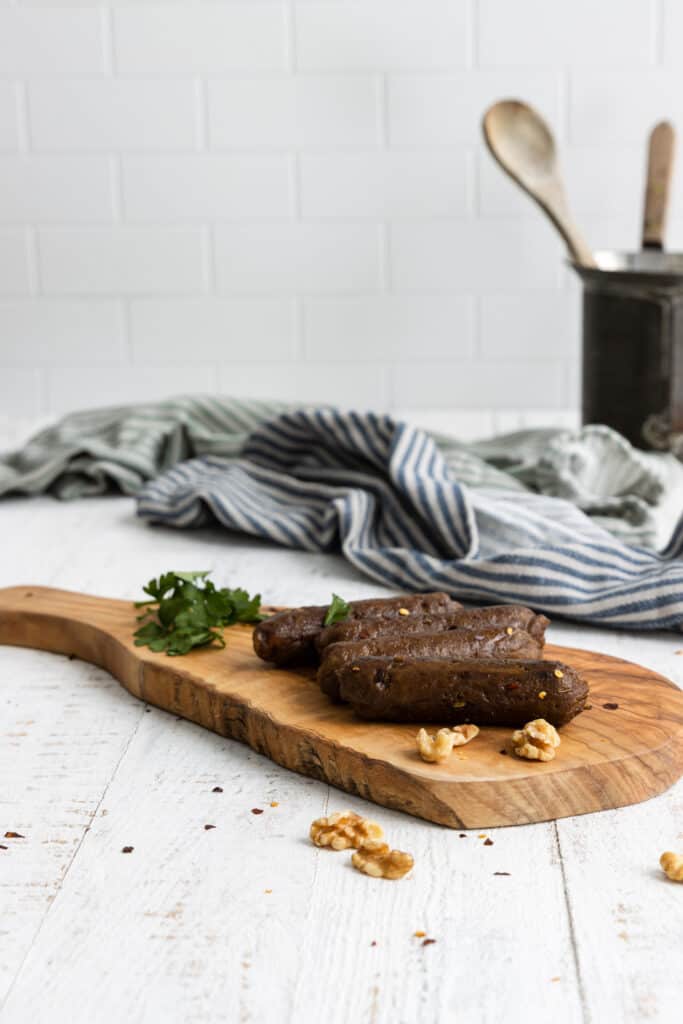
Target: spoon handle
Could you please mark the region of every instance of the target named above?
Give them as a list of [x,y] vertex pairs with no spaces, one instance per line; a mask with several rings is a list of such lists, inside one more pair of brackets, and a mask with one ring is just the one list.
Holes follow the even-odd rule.
[[667,217],[674,156],[675,134],[672,124],[664,120],[654,127],[649,138],[648,161],[642,232],[642,249],[662,250]]
[[538,186],[535,191],[531,191],[522,186],[535,201],[539,204],[564,240],[572,260],[577,264],[589,268],[596,268],[596,263],[591,250],[571,215],[563,186],[559,179],[554,179],[542,186]]
[[559,208],[546,208],[546,212],[555,224],[565,243],[572,258],[575,263],[588,268],[593,268],[597,266],[591,249],[583,237],[574,221],[565,209],[560,206]]

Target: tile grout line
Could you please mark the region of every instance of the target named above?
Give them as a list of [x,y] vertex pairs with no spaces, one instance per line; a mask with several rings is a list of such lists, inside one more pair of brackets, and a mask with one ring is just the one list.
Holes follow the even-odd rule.
[[466,60],[465,71],[468,72],[479,69],[479,17],[478,0],[468,0],[467,9],[467,29],[466,52]]
[[652,62],[653,66],[659,68],[664,65],[664,40],[665,16],[663,6],[663,0],[652,0],[651,13],[650,17]]
[[101,44],[103,62],[104,66],[104,73],[107,78],[114,76],[116,67],[116,51],[114,39],[114,33],[113,12],[110,7],[102,6],[100,10]]

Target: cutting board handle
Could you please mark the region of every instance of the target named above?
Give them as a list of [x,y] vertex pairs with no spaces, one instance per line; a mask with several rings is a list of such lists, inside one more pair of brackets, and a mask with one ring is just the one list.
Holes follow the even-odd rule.
[[104,668],[121,681],[129,691],[144,699],[141,665],[145,660],[143,650],[134,646],[133,633],[136,627],[136,613],[133,602],[116,601],[54,588],[27,585],[0,589],[0,644],[27,647],[79,658]]
[[[135,646],[136,610],[131,600],[115,600],[30,585],[0,590],[0,643],[41,649],[86,660],[107,670],[135,697],[244,744],[283,766],[387,806],[455,828],[477,828],[533,822],[633,803],[661,792],[683,773],[683,695],[673,684],[642,667],[594,652],[548,647],[546,656],[567,662],[588,678],[592,707],[562,730],[562,749],[557,761],[541,764],[500,756],[509,743],[509,731],[483,728],[465,759],[438,766],[423,764],[415,750],[415,725],[359,722],[344,705],[332,705],[315,684],[314,669],[275,668],[255,657],[250,626],[233,626],[225,650],[203,648],[178,659]],[[12,683],[20,694],[21,678]]]

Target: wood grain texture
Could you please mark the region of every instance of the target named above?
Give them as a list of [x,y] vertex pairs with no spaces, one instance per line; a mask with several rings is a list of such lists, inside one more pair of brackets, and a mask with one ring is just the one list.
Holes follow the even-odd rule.
[[558,162],[555,139],[548,125],[538,112],[522,101],[509,99],[496,102],[486,111],[482,123],[484,139],[491,154],[501,167],[544,211],[563,238],[573,261],[584,267],[596,267],[592,253],[571,214]]
[[[543,821],[636,803],[662,792],[683,773],[683,696],[671,682],[633,663],[585,651],[549,646],[548,654],[577,668],[589,681],[592,707],[563,729],[559,758],[548,764],[525,762],[510,755],[510,729],[485,729],[473,744],[458,752],[444,765],[423,764],[414,750],[415,727],[361,722],[346,708],[332,706],[316,687],[312,672],[275,669],[258,660],[251,649],[251,627],[232,627],[226,650],[199,650],[180,660],[133,646],[135,612],[131,603],[27,585],[0,591],[0,642],[70,654],[105,668],[136,697],[246,744],[280,764],[386,806],[454,828],[486,827]],[[617,710],[603,707],[615,702]]]
[[647,170],[642,231],[642,248],[660,250],[664,249],[664,240],[669,204],[675,145],[675,132],[671,123],[663,120],[654,127],[649,137]]

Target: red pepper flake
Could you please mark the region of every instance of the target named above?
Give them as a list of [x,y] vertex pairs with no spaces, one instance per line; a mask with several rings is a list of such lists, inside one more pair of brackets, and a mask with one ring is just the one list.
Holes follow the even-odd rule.
[[218,786],[215,786],[212,790],[213,793],[222,793],[223,791],[222,787]]
[[616,710],[619,708],[619,704],[614,702],[608,702],[603,704],[603,708],[609,710]]
[[10,839],[22,839],[26,837],[18,832],[13,831],[6,831],[3,838]]
[[494,876],[510,876],[510,872],[504,871],[497,871],[493,872]]
[[251,813],[255,815],[259,815],[263,813],[263,809],[257,808],[251,808]]
[[485,846],[490,846],[494,845],[494,841],[490,838],[486,838],[483,844]]
[[377,942],[376,940],[372,940],[370,944],[371,947],[375,947],[377,946]]
[[437,940],[430,938],[425,938],[422,942],[422,946],[424,947],[433,944],[435,944]]
[[511,684],[506,684],[505,689],[509,691],[511,691],[516,690],[520,688],[520,684],[516,683],[509,683]]
[[133,852],[134,848],[133,846],[124,846],[121,851],[122,853],[127,854]]
[[205,824],[204,826],[204,830],[207,831],[211,830],[216,828],[216,826],[212,824]]

